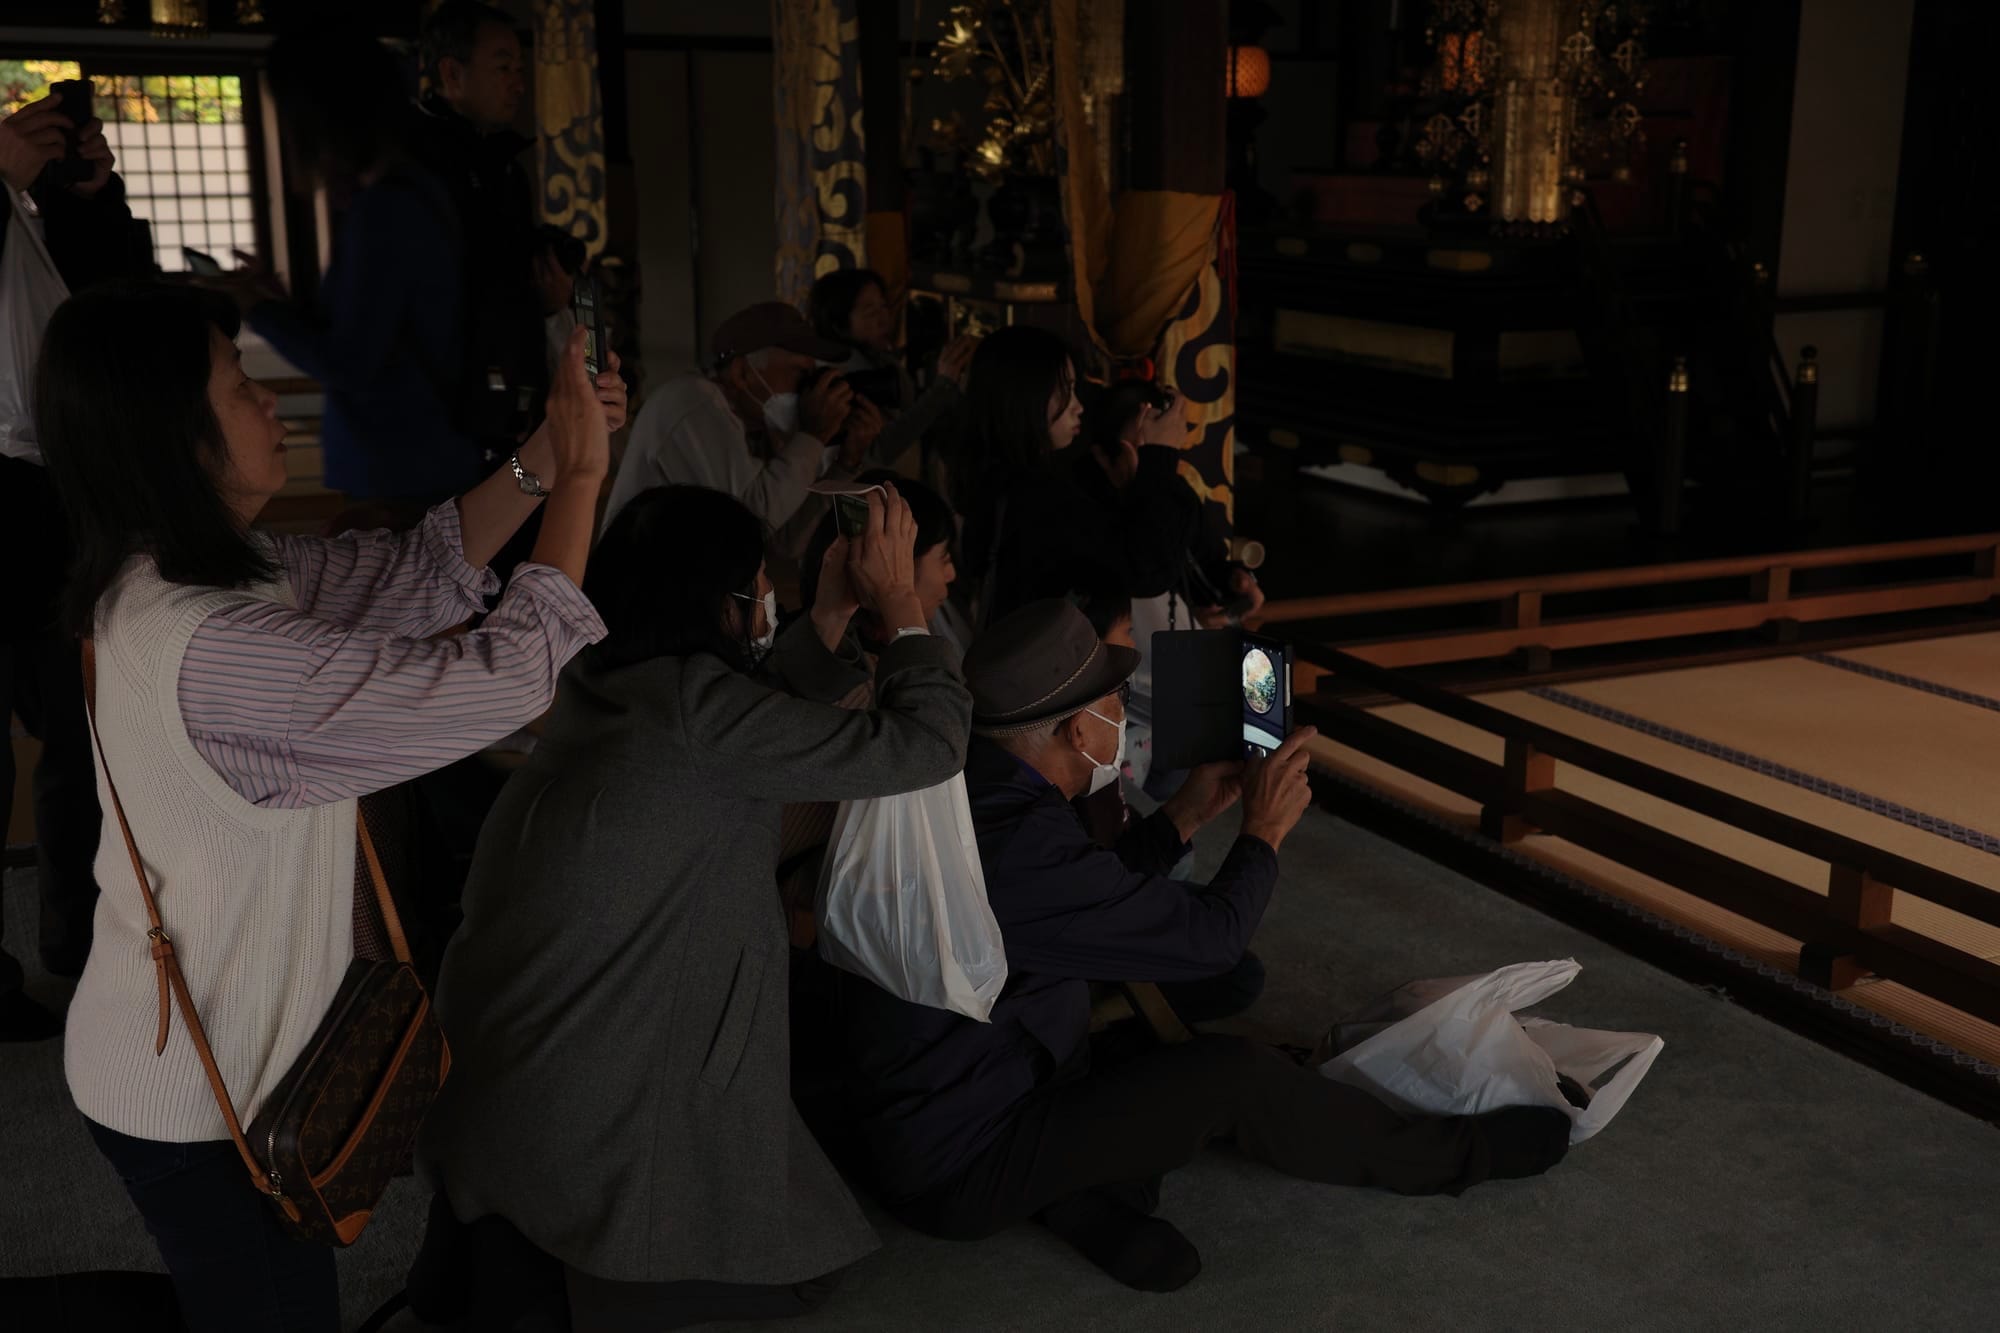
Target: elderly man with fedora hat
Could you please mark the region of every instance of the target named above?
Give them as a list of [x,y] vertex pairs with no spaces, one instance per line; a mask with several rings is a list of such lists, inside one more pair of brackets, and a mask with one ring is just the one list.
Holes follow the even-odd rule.
[[[1089,1040],[1089,980],[1193,980],[1226,971],[1242,955],[1276,887],[1279,848],[1309,803],[1303,729],[1267,758],[1200,768],[1158,812],[1133,824],[1113,850],[1094,843],[1069,801],[1115,777],[1122,744],[1124,687],[1138,659],[1135,650],[1101,642],[1082,613],[1064,600],[1031,603],[990,626],[963,662],[975,713],[965,775],[990,904],[1003,934],[1010,978],[987,1023],[896,999],[859,977],[842,976],[842,1012],[852,1070],[851,1104],[861,1152],[878,1194],[906,1223],[935,1236],[973,1240],[1034,1217],[1114,1277],[1140,1290],[1175,1290],[1199,1271],[1199,1254],[1172,1224],[1152,1215],[1161,1178],[1218,1137],[1290,1175],[1331,1184],[1372,1185],[1406,1193],[1456,1192],[1486,1179],[1540,1174],[1563,1156],[1571,1122],[1552,1108],[1514,1107],[1475,1117],[1410,1117],[1248,1039],[1213,1034],[1104,1061]],[[1167,878],[1195,831],[1242,799],[1242,831],[1206,886]]]
[[807,490],[816,480],[852,478],[872,462],[898,454],[914,437],[893,427],[885,429],[882,414],[835,373],[806,382],[818,365],[847,361],[852,349],[818,334],[799,311],[781,301],[756,302],[726,319],[715,330],[707,369],[678,375],[649,396],[636,419],[610,495],[606,521],[639,492],[669,483],[698,485],[732,494],[754,512],[772,533],[771,552],[795,559],[823,513],[827,502]]

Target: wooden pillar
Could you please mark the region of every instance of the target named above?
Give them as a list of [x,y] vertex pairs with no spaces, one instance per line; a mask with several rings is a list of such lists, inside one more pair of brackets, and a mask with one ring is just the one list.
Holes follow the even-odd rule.
[[[1827,915],[1834,921],[1866,931],[1889,924],[1892,917],[1894,888],[1855,868],[1835,864],[1830,873]],[[1801,948],[1799,970],[1801,978],[1830,990],[1846,989],[1870,973],[1852,954],[1843,952],[1836,945],[1810,941]]]
[[1127,188],[1216,195],[1224,188],[1226,171],[1224,65],[1227,53],[1227,7],[1224,0],[1154,0],[1145,7],[1144,21],[1130,13],[1125,28],[1127,72],[1126,91],[1131,143]]
[[1790,470],[1788,504],[1790,522],[1797,528],[1809,523],[1814,445],[1817,432],[1817,400],[1819,377],[1816,347],[1807,346],[1802,349],[1792,391],[1788,446]]
[[[1542,622],[1542,595],[1539,591],[1525,590],[1514,593],[1502,606],[1503,627],[1520,630],[1539,628]],[[1544,644],[1534,643],[1523,643],[1514,650],[1515,663],[1523,670],[1530,672],[1543,672],[1549,670],[1552,660],[1550,649]]]
[[898,0],[859,0],[858,9],[868,264],[885,278],[892,301],[901,297],[908,285],[908,241],[902,134],[902,111],[906,88],[903,72]]
[[1684,490],[1690,380],[1686,356],[1675,356],[1668,380],[1656,478],[1654,526],[1658,535],[1671,537],[1679,534]]
[[1503,766],[1505,791],[1500,801],[1485,807],[1481,813],[1481,830],[1484,835],[1503,844],[1517,843],[1530,833],[1539,831],[1520,811],[1521,798],[1528,794],[1554,788],[1554,758],[1538,751],[1528,742],[1510,737],[1505,744]]
[[1796,618],[1775,613],[1777,608],[1789,606],[1791,569],[1787,566],[1774,566],[1752,577],[1751,599],[1772,608],[1774,614],[1764,621],[1761,628],[1766,637],[1781,643],[1796,642],[1801,624]]

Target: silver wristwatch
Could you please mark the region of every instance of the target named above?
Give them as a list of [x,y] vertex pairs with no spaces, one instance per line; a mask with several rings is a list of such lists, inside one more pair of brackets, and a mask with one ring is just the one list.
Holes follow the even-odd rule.
[[537,498],[545,498],[553,493],[544,486],[539,476],[524,467],[517,452],[509,457],[508,464],[521,491],[526,495]]

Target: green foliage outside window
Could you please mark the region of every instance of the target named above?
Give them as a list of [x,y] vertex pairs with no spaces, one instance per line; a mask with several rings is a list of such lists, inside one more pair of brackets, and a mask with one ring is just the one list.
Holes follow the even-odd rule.
[[[230,124],[243,122],[241,78],[233,75],[103,75],[96,78],[96,115],[107,123],[137,123]],[[82,78],[79,62],[44,60],[0,60],[0,114],[11,114],[26,103],[39,98],[51,82]]]

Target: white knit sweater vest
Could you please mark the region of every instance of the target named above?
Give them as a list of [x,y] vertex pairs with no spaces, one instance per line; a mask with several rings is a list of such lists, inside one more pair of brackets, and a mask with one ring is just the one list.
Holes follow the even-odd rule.
[[[134,560],[97,608],[97,716],[104,752],[189,987],[237,1113],[246,1128],[321,1022],[352,958],[355,802],[295,810],[258,808],[234,792],[193,747],[177,707],[179,677],[188,640],[205,618],[245,599],[293,603],[284,581],[238,592],[180,587],[161,580],[149,559]],[[181,1016],[174,1011],[165,1052],[154,1055],[159,990],[147,940],[148,920],[100,763],[97,783],[106,818],[95,870],[100,889],[93,946],[68,1014],[64,1066],[73,1098],[85,1116],[118,1132],[156,1142],[225,1140],[227,1129]]]

